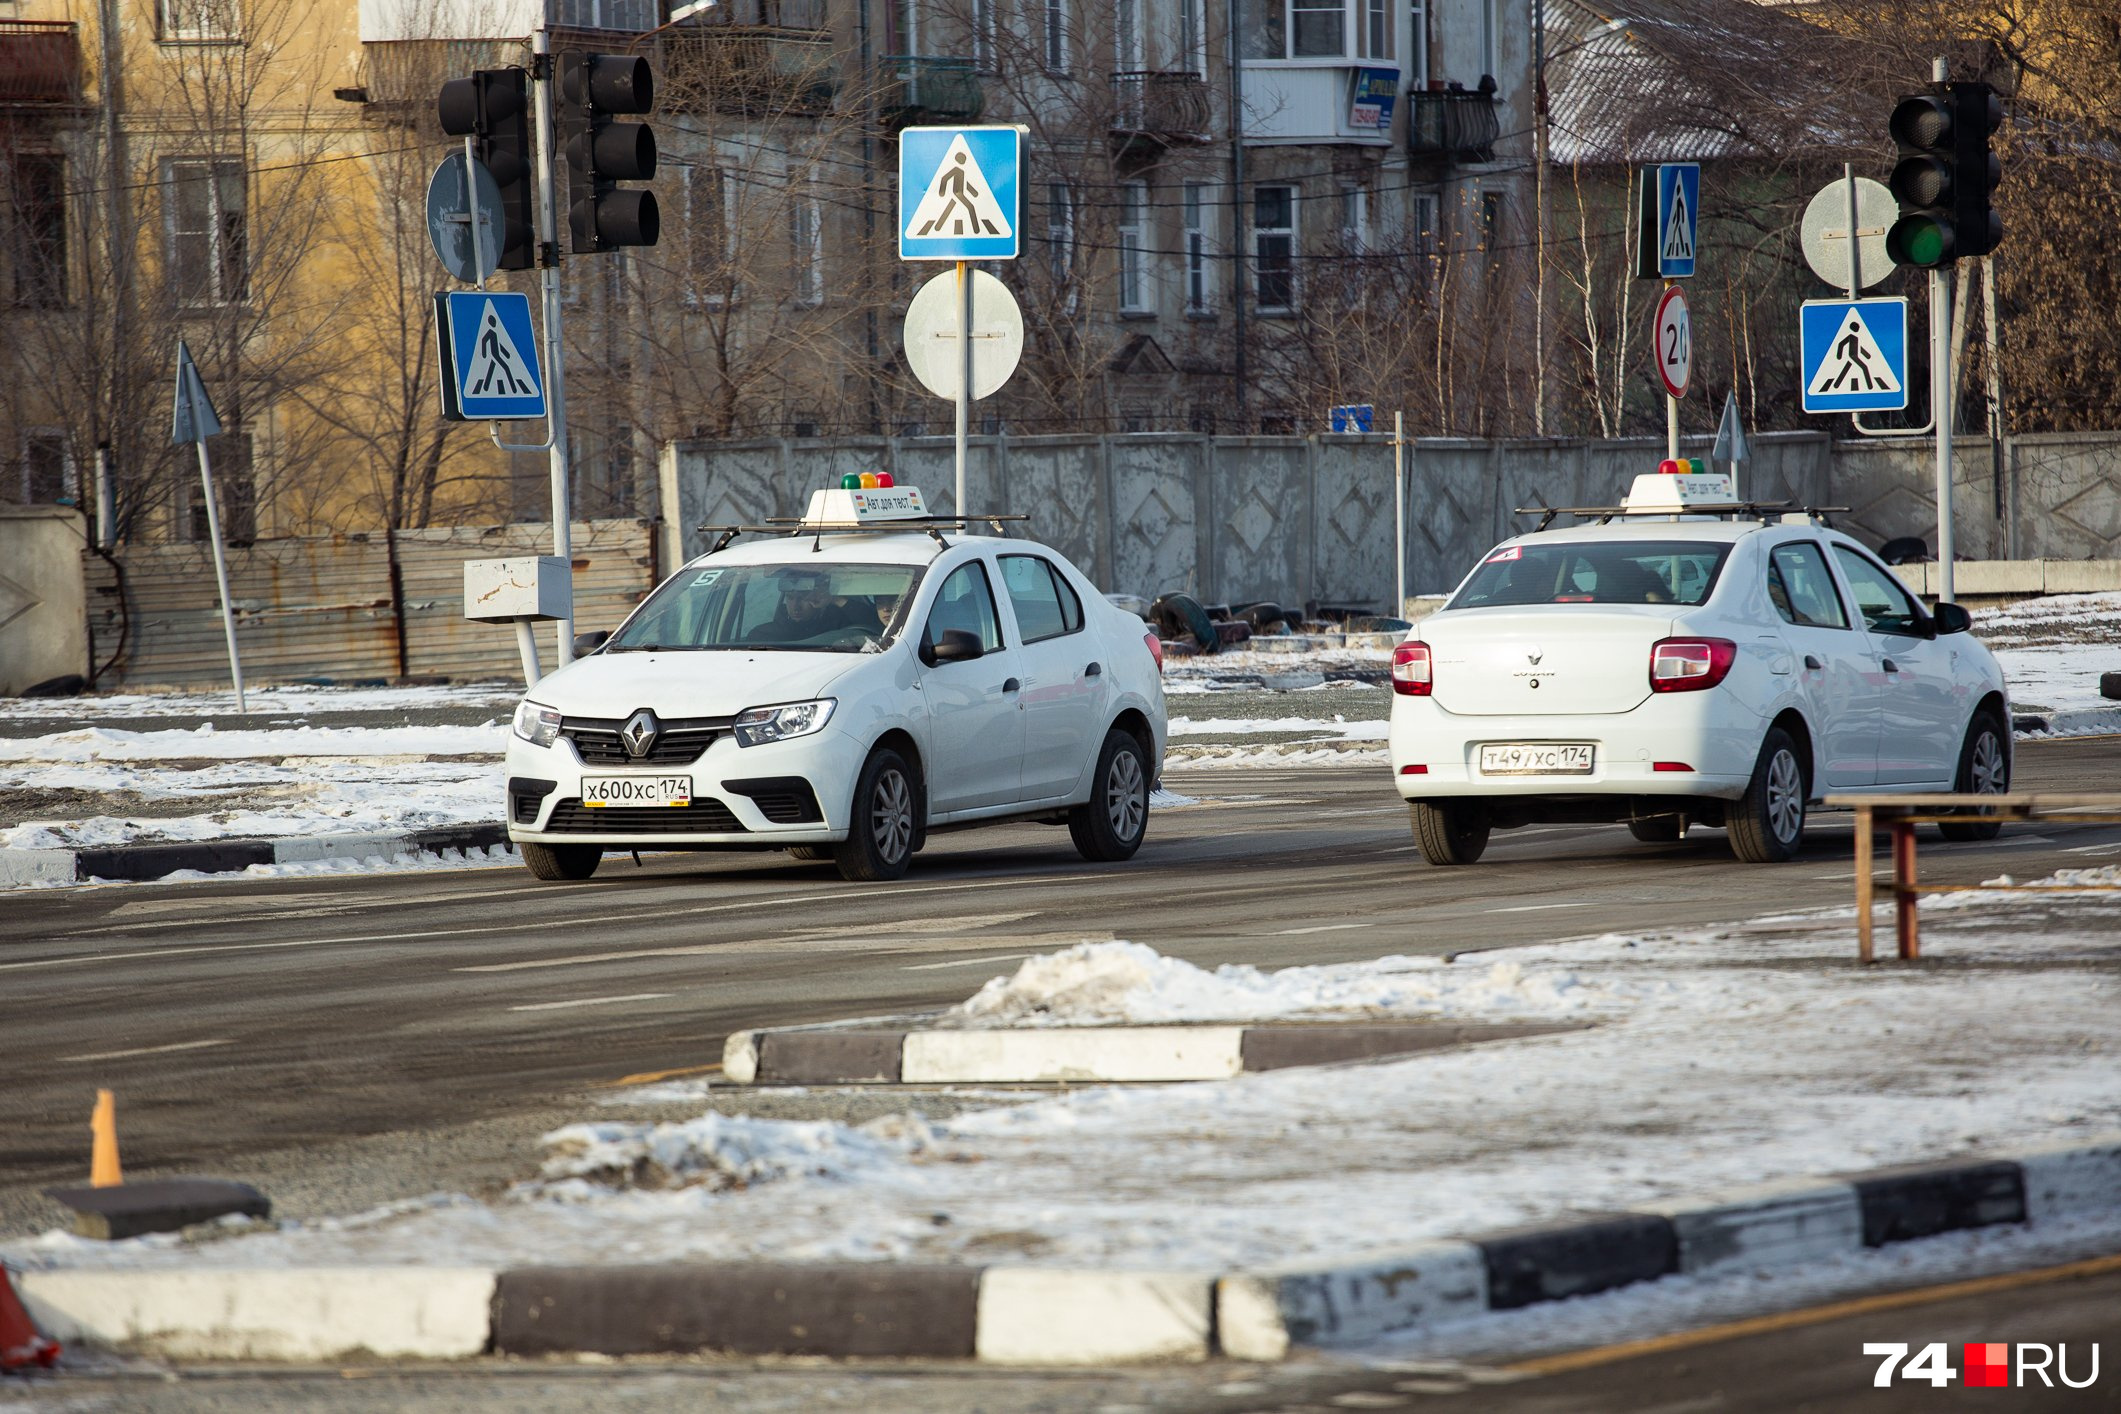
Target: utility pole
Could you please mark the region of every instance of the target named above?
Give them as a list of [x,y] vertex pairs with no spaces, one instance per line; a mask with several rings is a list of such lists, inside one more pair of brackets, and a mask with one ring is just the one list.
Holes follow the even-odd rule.
[[[1243,0],[1230,0],[1229,14],[1230,52],[1229,115],[1231,150],[1231,185],[1235,395],[1242,433],[1250,433],[1246,324],[1245,197],[1245,169],[1243,147],[1243,88],[1242,27]],[[1279,4],[1281,0],[1259,0],[1263,3]]]
[[[571,513],[569,449],[566,415],[557,203],[556,153],[553,92],[554,65],[550,49],[549,0],[541,7],[540,22],[533,39],[532,81],[539,198],[537,212],[538,268],[546,348],[545,369],[549,415],[548,469],[552,516],[554,556],[571,565]],[[556,621],[556,668],[571,664],[574,629],[572,592],[566,599],[566,616]]]
[[1547,396],[1548,368],[1547,355],[1548,319],[1546,242],[1550,216],[1549,166],[1550,148],[1550,114],[1546,72],[1544,0],[1534,0],[1535,92],[1535,315],[1535,371],[1534,434],[1542,438],[1547,435]]

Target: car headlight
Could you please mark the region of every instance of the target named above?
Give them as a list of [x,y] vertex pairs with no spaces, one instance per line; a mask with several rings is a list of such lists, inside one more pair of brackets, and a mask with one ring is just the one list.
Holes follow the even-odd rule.
[[780,741],[815,733],[823,727],[831,716],[835,703],[831,698],[805,702],[749,709],[736,716],[733,726],[735,738],[741,747]]
[[562,723],[562,714],[553,709],[525,700],[518,705],[513,722],[513,730],[516,735],[540,747],[550,746],[556,738]]

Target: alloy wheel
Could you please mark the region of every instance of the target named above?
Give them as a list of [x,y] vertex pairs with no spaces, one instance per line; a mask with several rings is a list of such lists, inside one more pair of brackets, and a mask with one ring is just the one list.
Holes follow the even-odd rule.
[[1134,752],[1121,750],[1114,755],[1106,783],[1108,817],[1115,835],[1122,840],[1133,840],[1143,828],[1147,809],[1146,785],[1140,759]]
[[1793,754],[1785,750],[1777,753],[1770,766],[1766,804],[1769,823],[1777,839],[1785,843],[1794,842],[1802,829],[1805,806],[1802,773]]
[[887,861],[895,861],[903,857],[910,847],[913,830],[912,792],[904,773],[894,769],[883,773],[877,780],[871,802],[872,833],[879,855]]

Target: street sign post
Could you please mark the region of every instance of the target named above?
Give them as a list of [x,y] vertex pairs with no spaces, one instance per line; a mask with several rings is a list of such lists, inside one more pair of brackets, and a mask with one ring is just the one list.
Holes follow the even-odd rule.
[[1800,311],[1802,406],[1805,412],[1853,412],[1898,410],[1907,407],[1907,302],[1903,297],[1805,302]]
[[1668,457],[1676,458],[1678,454],[1678,401],[1686,395],[1691,373],[1692,350],[1690,313],[1682,287],[1674,283],[1667,286],[1657,305],[1652,344],[1652,359],[1659,379],[1667,394]]
[[955,396],[955,512],[966,514],[966,474],[970,404],[976,397],[973,273],[967,261],[1016,259],[1021,249],[1021,148],[1023,128],[989,126],[960,128],[910,127],[900,133],[898,213],[900,259],[955,261],[960,367]]
[[248,713],[228,584],[225,553],[206,439],[219,434],[223,428],[207,394],[186,342],[178,341],[176,379],[173,403],[172,445],[195,444],[197,454],[225,636],[239,713]]
[[440,374],[444,416],[452,420],[526,420],[546,417],[548,406],[527,294],[480,291],[436,295]]
[[1738,494],[1740,464],[1750,460],[1750,447],[1743,429],[1736,397],[1733,391],[1728,392],[1711,454],[1712,461],[1724,461],[1730,463],[1734,499],[1743,499]]
[[427,190],[426,213],[431,242],[439,260],[455,279],[479,285],[500,266],[504,215],[500,187],[489,170],[474,157],[458,152],[445,157],[435,170]]

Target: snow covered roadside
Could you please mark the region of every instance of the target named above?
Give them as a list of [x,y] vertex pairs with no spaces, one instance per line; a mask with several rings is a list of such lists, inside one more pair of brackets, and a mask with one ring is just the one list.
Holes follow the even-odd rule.
[[[680,1124],[621,1124],[591,1117],[547,1135],[544,1170],[492,1205],[449,1194],[368,1214],[197,1243],[170,1236],[99,1245],[56,1232],[0,1248],[0,1256],[27,1267],[562,1264],[726,1259],[928,1261],[1223,1271],[1289,1261],[1329,1261],[1578,1212],[1624,1209],[1764,1182],[2059,1143],[2121,1128],[2121,1040],[2111,1022],[2121,991],[2121,900],[2110,894],[1960,895],[1927,922],[1922,966],[1858,967],[1846,909],[1714,930],[1617,936],[1439,961],[1407,958],[1266,973],[1243,967],[1204,971],[1131,945],[1094,945],[1031,961],[962,1005],[967,1019],[1054,1022],[1410,1016],[1495,1020],[1557,1015],[1598,1021],[1596,1028],[1354,1067],[1270,1072],[1199,1085],[1093,1089],[932,1121],[910,1111],[860,1127],[707,1114]],[[2070,884],[2121,883],[2113,868],[2073,873]]]

